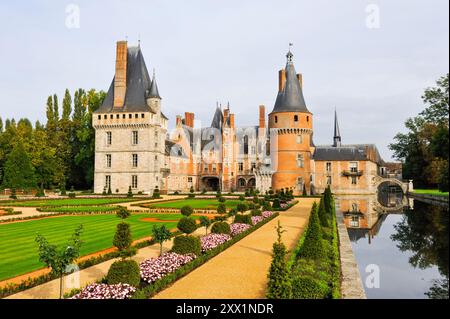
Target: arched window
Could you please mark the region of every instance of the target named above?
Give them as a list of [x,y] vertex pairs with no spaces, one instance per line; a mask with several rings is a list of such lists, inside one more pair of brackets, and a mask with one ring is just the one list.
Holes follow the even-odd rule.
[[278,117],[276,115],[274,119],[275,123],[278,123]]
[[306,117],[307,122],[309,122],[309,116]]
[[304,156],[302,154],[298,153],[297,156],[297,167],[302,168],[304,167]]
[[356,203],[352,203],[352,212],[357,212],[358,210],[358,204]]
[[246,182],[245,179],[242,178],[238,180],[238,183],[239,187],[244,187],[246,186]]
[[294,121],[297,122],[298,122],[298,115],[294,115]]

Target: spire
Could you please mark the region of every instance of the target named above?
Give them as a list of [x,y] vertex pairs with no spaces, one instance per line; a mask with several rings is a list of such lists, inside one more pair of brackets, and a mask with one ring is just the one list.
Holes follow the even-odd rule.
[[339,127],[337,115],[337,112],[335,108],[334,130],[333,145],[333,147],[340,147],[341,145],[341,139]]
[[284,86],[278,94],[273,111],[271,112],[301,112],[310,113],[306,106],[301,86],[298,78],[296,72],[293,62],[293,55],[291,49],[292,44],[290,42],[289,50],[286,55],[287,61],[285,69],[285,74],[286,78]]
[[153,69],[153,76],[152,81],[149,92],[149,98],[156,98],[161,99],[161,97],[160,97],[156,81],[155,69]]

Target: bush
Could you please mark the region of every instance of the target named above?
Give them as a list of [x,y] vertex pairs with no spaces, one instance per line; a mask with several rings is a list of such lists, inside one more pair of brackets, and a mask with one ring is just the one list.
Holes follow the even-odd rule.
[[154,199],[158,199],[161,198],[160,191],[158,187],[156,187],[153,192],[152,198]]
[[247,204],[243,203],[241,203],[237,204],[237,207],[236,207],[238,211],[242,213],[246,211],[248,208]]
[[270,201],[265,201],[263,204],[263,210],[268,211],[269,211],[273,208],[272,207],[270,203]]
[[257,209],[253,209],[251,212],[251,216],[262,216],[262,214],[261,210]]
[[124,219],[128,218],[130,215],[130,213],[125,207],[119,206],[119,209],[116,214],[118,218]]
[[275,209],[279,209],[281,208],[280,201],[278,198],[275,198],[273,202],[272,208],[273,207]]
[[220,214],[225,214],[226,212],[226,205],[222,203],[218,205],[217,209],[217,213]]
[[124,222],[120,222],[122,223],[117,224],[116,231],[113,241],[113,244],[121,253],[126,254],[127,250],[131,247],[132,239],[130,225]]
[[321,226],[324,227],[329,227],[329,223],[328,216],[325,206],[325,201],[323,197],[320,201],[318,210],[318,214]]
[[68,195],[69,198],[75,198],[76,196],[77,195],[73,192],[69,192]]
[[323,239],[322,232],[318,215],[316,202],[314,203],[311,211],[308,227],[305,237],[304,242],[299,252],[299,256],[303,258],[307,258],[316,259],[325,258],[326,254],[325,248],[323,244]]
[[245,199],[244,195],[240,195],[239,198],[240,201],[244,201]]
[[252,210],[256,208],[256,205],[252,202],[248,204],[248,209]]
[[286,260],[286,255],[287,253],[285,245],[282,243],[281,238],[282,233],[284,232],[279,222],[278,221],[277,232],[278,236],[278,240],[273,245],[272,262],[269,271],[269,280],[267,289],[267,293],[266,297],[269,299],[287,299],[291,298],[292,292],[291,282],[290,277],[290,272]]
[[180,219],[177,225],[177,228],[182,232],[186,234],[190,234],[194,232],[196,229],[196,223],[194,219],[188,217],[184,217]]
[[233,208],[229,210],[228,215],[229,217],[234,216],[238,213],[237,209]]
[[222,234],[228,234],[228,236],[231,232],[231,230],[229,224],[225,222],[217,222],[213,224],[211,228],[211,233]]
[[234,221],[232,222],[237,223],[243,223],[247,224],[252,225],[251,217],[250,215],[238,214],[236,216],[235,214]]
[[219,202],[224,203],[226,200],[226,198],[222,197],[221,196],[218,200]]
[[199,256],[201,252],[201,243],[199,238],[194,236],[178,236],[174,238],[174,244],[173,242],[172,252],[183,255],[185,254],[192,253],[196,255],[197,256]]
[[259,199],[258,196],[255,195],[253,198],[253,203],[258,204],[259,203]]
[[187,217],[188,217],[193,214],[194,210],[191,206],[187,205],[185,206],[183,206],[180,210],[181,214]]
[[125,283],[133,286],[138,288],[140,281],[140,270],[139,266],[137,262],[133,260],[122,260],[114,262],[110,267],[106,279],[107,284],[111,285],[114,284]]
[[221,191],[219,189],[216,193],[216,198],[218,198],[222,197]]
[[130,185],[129,187],[127,195],[127,198],[132,198],[133,196],[132,189]]
[[192,185],[190,188],[190,192],[188,196],[190,198],[195,198],[194,188]]
[[309,276],[303,276],[299,275],[294,277],[292,283],[292,298],[297,299],[323,299],[328,297],[329,292],[329,288],[325,283],[315,279]]

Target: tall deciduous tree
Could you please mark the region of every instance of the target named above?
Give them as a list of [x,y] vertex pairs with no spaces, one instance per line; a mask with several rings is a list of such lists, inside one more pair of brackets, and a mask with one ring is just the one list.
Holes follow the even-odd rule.
[[22,144],[18,143],[8,155],[4,167],[4,172],[3,187],[13,188],[28,189],[36,187],[36,179],[35,175],[34,168],[29,157]]

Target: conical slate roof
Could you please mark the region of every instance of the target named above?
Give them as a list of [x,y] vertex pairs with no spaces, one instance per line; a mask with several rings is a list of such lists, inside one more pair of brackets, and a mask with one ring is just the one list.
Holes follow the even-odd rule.
[[157,87],[155,72],[153,74],[153,78],[151,84],[148,97],[153,98],[157,98],[161,99],[160,94],[159,96],[158,85]]
[[114,77],[109,89],[102,105],[96,112],[101,113],[115,111],[132,112],[151,111],[146,101],[146,96],[150,91],[152,82],[150,79],[146,65],[140,47],[129,47],[127,51],[127,73],[126,94],[123,106],[113,109],[114,97]]
[[278,94],[273,111],[271,112],[305,112],[310,113],[306,106],[306,104],[303,96],[302,89],[298,80],[294,65],[293,64],[293,54],[289,51],[287,55],[287,62],[285,70],[286,76],[286,80],[285,84],[283,88]]
[[223,114],[220,108],[218,107],[217,107],[214,115],[213,118],[211,125],[212,128],[216,128],[217,129],[222,130],[223,122],[224,121]]

